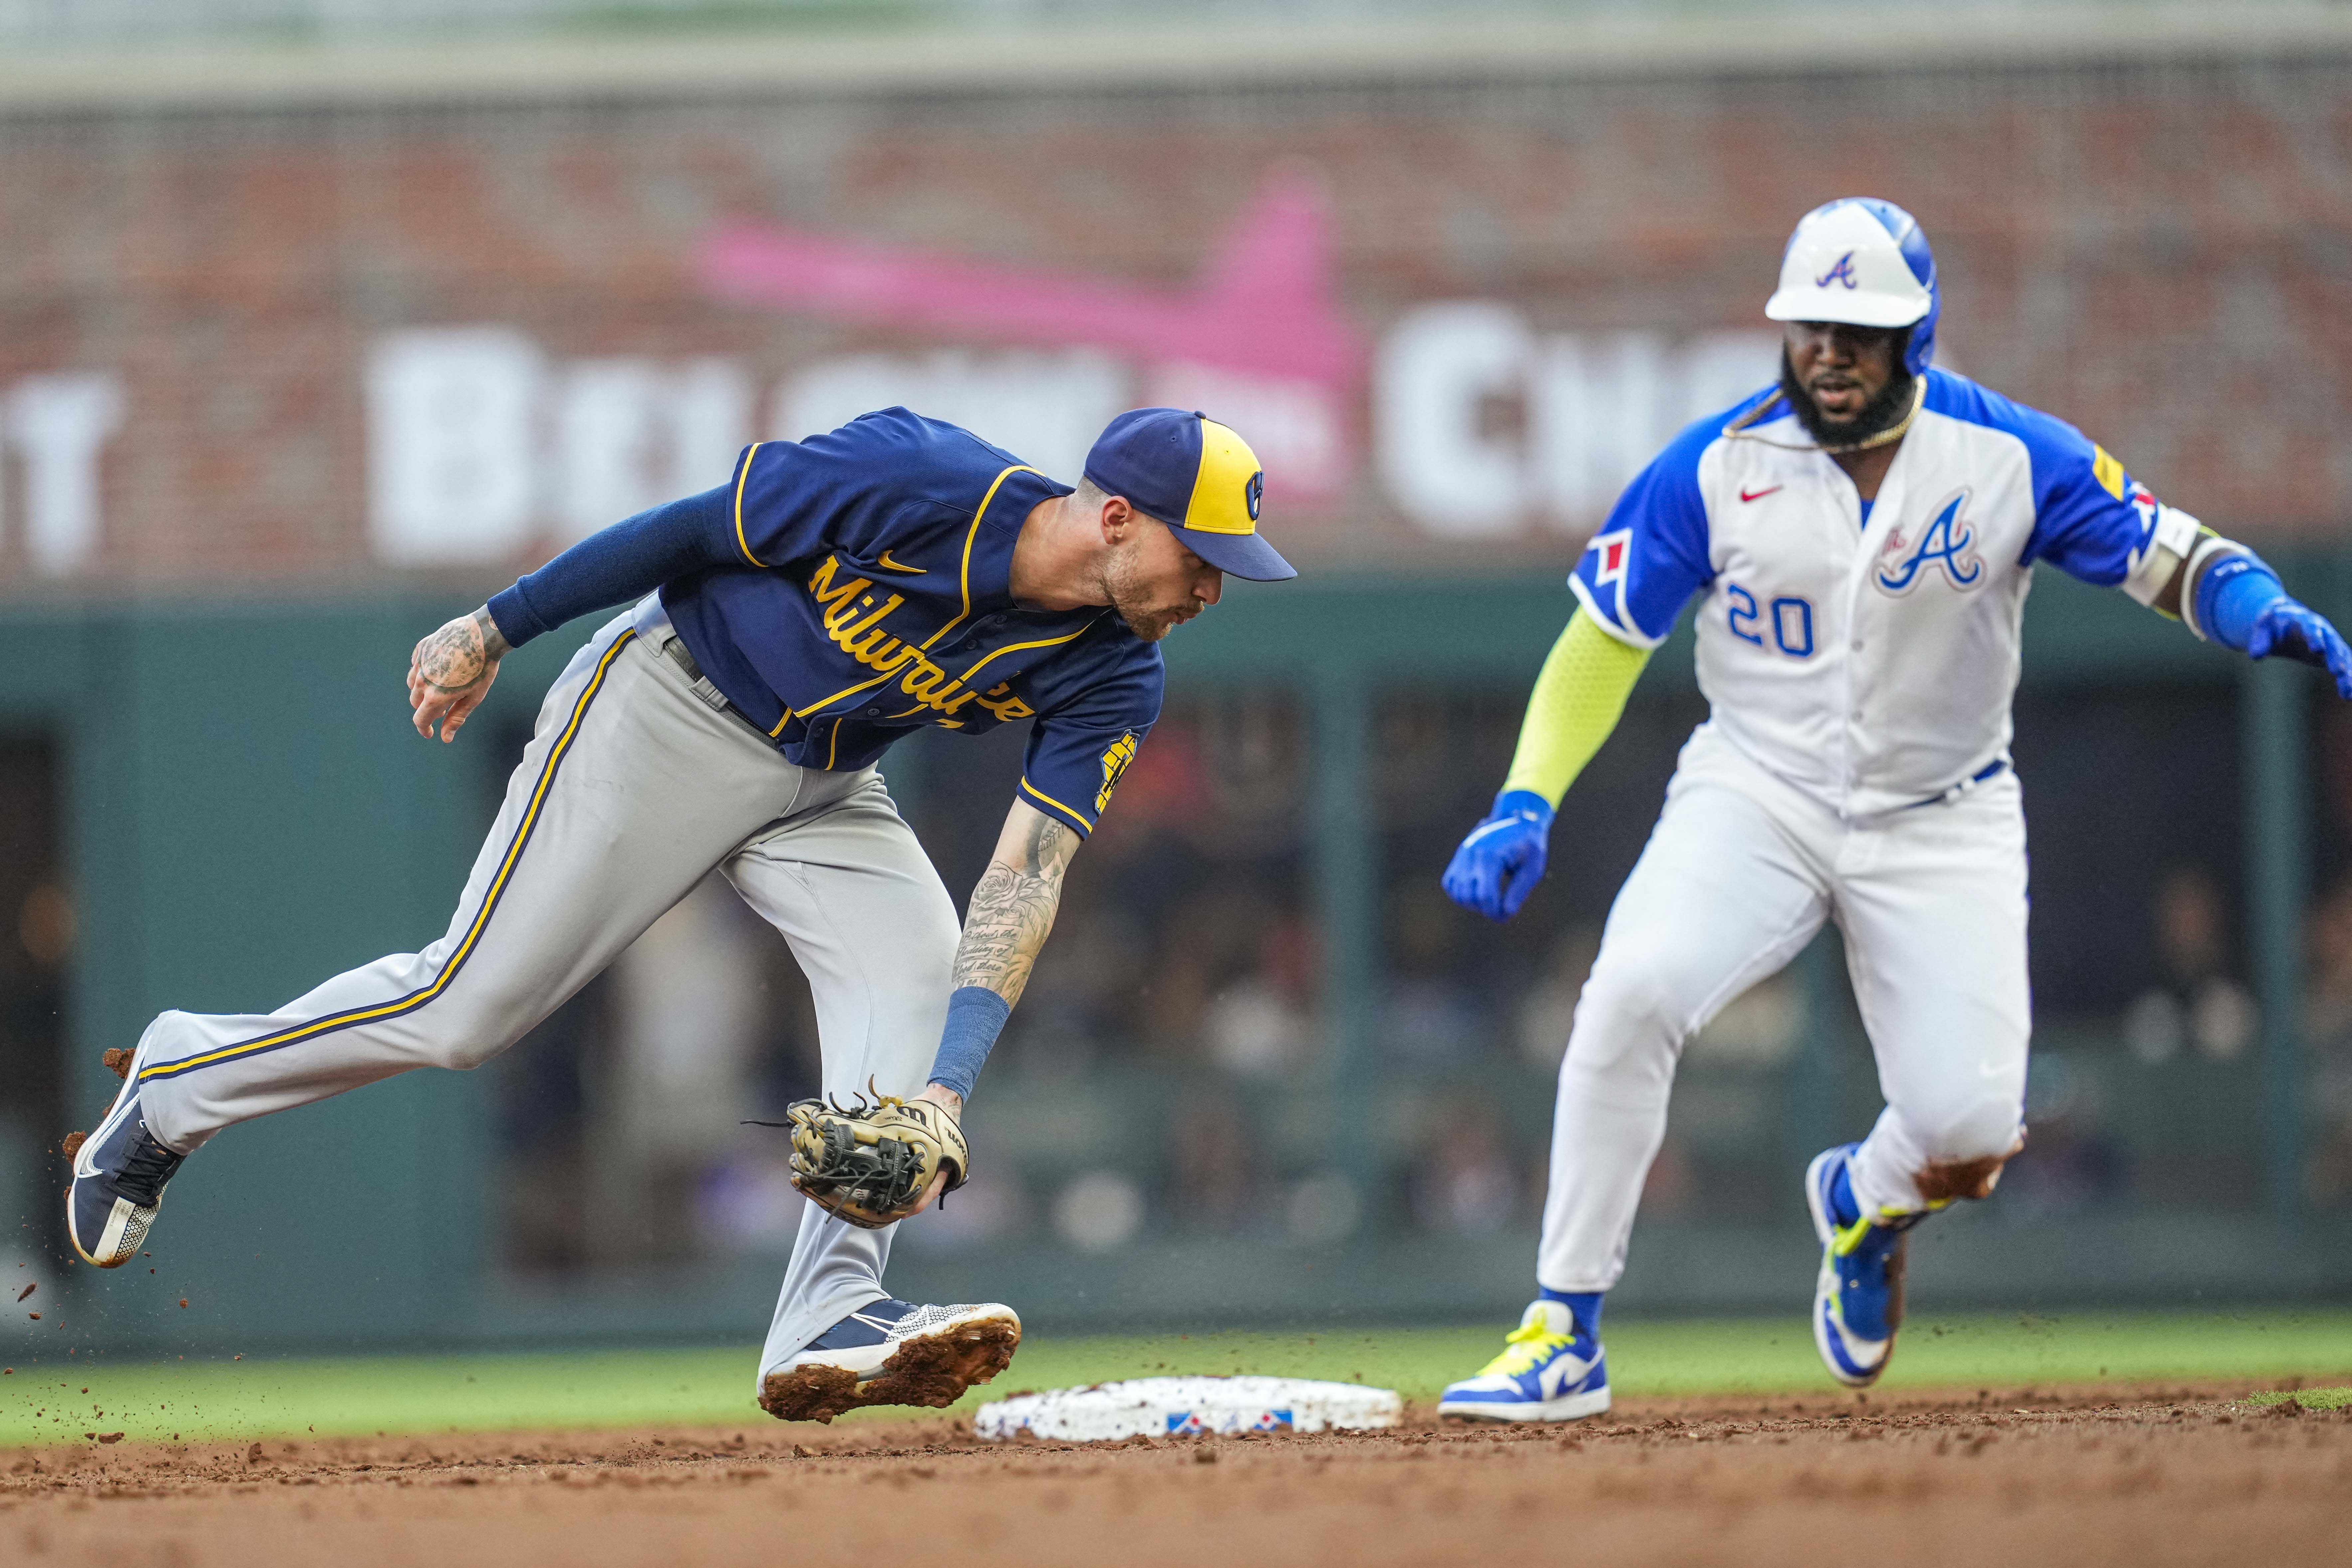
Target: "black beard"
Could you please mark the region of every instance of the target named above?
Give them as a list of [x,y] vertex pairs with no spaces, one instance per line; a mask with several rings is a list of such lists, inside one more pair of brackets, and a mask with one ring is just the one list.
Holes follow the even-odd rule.
[[1787,349],[1784,344],[1780,374],[1780,391],[1797,419],[1817,444],[1826,448],[1850,447],[1867,440],[1899,423],[1909,413],[1916,378],[1907,371],[1899,370],[1851,422],[1832,423],[1824,419],[1811,396],[1797,380]]

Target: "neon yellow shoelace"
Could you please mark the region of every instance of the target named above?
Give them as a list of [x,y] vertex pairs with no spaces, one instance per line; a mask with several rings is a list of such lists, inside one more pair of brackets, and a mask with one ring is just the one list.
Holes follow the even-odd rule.
[[1497,1375],[1515,1376],[1533,1369],[1555,1352],[1574,1344],[1574,1335],[1557,1332],[1539,1323],[1528,1323],[1507,1334],[1507,1348],[1481,1370],[1480,1376]]

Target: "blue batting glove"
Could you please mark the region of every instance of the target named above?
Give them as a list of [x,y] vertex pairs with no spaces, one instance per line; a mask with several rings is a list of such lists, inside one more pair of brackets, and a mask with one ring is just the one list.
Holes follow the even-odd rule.
[[1498,922],[1517,914],[1545,873],[1549,834],[1555,811],[1550,804],[1535,792],[1517,790],[1500,793],[1487,816],[1466,837],[1454,854],[1441,880],[1445,892],[1456,903]]
[[2326,618],[2286,594],[2275,572],[2256,555],[2242,550],[2207,566],[2196,587],[2196,618],[2211,640],[2258,659],[2276,654],[2326,669],[2334,679],[2340,697],[2352,700],[2352,649]]
[[2340,697],[2352,700],[2352,647],[2325,617],[2292,597],[2282,596],[2263,609],[2249,632],[2246,652],[2255,660],[2275,654],[2327,670],[2334,679]]

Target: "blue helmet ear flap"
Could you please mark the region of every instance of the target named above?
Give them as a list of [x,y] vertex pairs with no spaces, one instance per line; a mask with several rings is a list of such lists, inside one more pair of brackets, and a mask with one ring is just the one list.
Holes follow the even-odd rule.
[[1904,355],[1905,369],[1915,376],[1924,374],[1932,361],[1937,326],[1940,310],[1940,292],[1931,282],[1929,309],[1927,314],[1911,327]]
[[1896,242],[1899,252],[1916,279],[1927,290],[1929,303],[1927,314],[1913,325],[1905,355],[1905,368],[1914,376],[1923,374],[1932,362],[1937,324],[1940,311],[1940,289],[1933,254],[1922,228],[1909,212],[1881,198],[1853,198],[1880,222]]

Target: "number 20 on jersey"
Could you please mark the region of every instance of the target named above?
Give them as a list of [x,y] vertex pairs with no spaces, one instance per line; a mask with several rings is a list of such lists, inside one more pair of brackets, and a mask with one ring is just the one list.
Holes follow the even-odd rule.
[[1809,600],[1797,596],[1773,597],[1760,612],[1755,595],[1737,584],[1727,584],[1727,620],[1732,636],[1759,647],[1767,647],[1767,636],[1780,654],[1798,658],[1811,658],[1815,650],[1813,611]]

